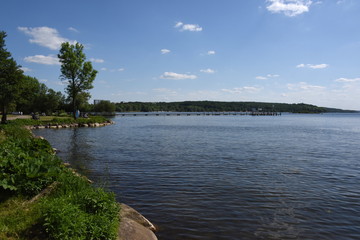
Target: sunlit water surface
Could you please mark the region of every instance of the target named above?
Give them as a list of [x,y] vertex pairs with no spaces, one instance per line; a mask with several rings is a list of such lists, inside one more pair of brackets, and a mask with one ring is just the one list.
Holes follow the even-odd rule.
[[289,114],[275,117],[229,116],[164,116],[142,117],[118,117],[114,119],[115,125],[99,128],[62,129],[56,130],[35,130],[35,134],[43,136],[56,148],[60,150],[59,156],[85,175],[115,192],[118,200],[134,207],[159,227],[157,235],[160,239],[289,239],[360,239],[360,114],[293,115]]

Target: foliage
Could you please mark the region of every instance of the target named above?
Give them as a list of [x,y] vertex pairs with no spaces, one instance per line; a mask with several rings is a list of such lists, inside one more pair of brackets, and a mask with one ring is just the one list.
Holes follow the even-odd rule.
[[8,140],[0,146],[0,187],[6,190],[7,189],[15,193],[25,195],[30,197],[35,195],[54,181],[56,176],[61,169],[60,166],[60,160],[55,156],[51,154],[52,149],[48,142],[42,139],[21,138],[17,139],[14,138],[10,141]]
[[27,203],[26,199],[19,197],[15,197],[0,203],[0,239],[6,239],[10,240],[15,239],[43,239],[46,237],[36,230],[37,226],[33,223],[39,222],[41,216],[41,212],[39,210],[39,204],[35,203],[31,204],[31,205]]
[[109,112],[107,113],[115,112],[115,108],[116,108],[114,103],[112,103],[109,101],[100,101],[100,102],[94,105],[94,112]]
[[[14,122],[0,127],[1,144],[0,149],[0,239],[109,239],[116,239],[119,221],[118,216],[119,206],[115,200],[114,194],[90,185],[85,178],[75,175],[71,170],[64,167],[59,159],[52,154],[52,148],[46,140],[31,137],[30,132],[20,127],[23,122],[19,121]],[[39,202],[28,204],[25,200],[35,195],[55,181],[58,183],[53,191]],[[22,204],[8,205],[17,201],[22,198]],[[10,206],[9,211],[5,211],[5,206]]]
[[[50,198],[46,200],[44,209],[45,215],[44,224],[50,236],[59,236],[69,228],[70,229],[76,227],[81,236],[86,238],[78,238],[78,236],[70,235],[73,238],[66,238],[63,236],[57,239],[115,239],[119,221],[118,222],[119,205],[116,203],[114,194],[107,192],[100,188],[94,188],[90,186],[86,179],[78,177],[71,173],[65,172],[60,176],[59,181],[60,183],[57,189]],[[65,218],[68,214],[68,218],[73,220],[65,225],[57,223],[57,218],[58,214]],[[73,211],[78,213],[78,216],[72,216]],[[81,221],[86,225],[77,224]],[[60,200],[52,201],[52,199],[62,199]],[[58,209],[54,212],[53,208],[57,208]]]
[[[126,102],[116,103],[116,111],[121,112],[146,112],[157,111],[190,112],[229,112],[233,111],[240,112],[253,111],[253,110],[257,111],[260,109],[264,112],[280,112],[303,113],[321,113],[326,112],[330,109],[302,103],[298,104],[273,103],[255,102],[228,102],[206,101],[186,101],[184,102]],[[340,112],[342,110],[336,109]]]
[[0,103],[2,115],[1,123],[7,123],[7,112],[10,104],[14,102],[20,95],[21,91],[20,90],[21,83],[21,79],[23,72],[20,67],[16,62],[11,56],[10,52],[7,51],[5,41],[5,37],[7,36],[5,32],[1,31],[0,34]]
[[65,195],[64,197],[53,199],[46,201],[43,207],[44,215],[44,221],[43,225],[47,234],[49,235],[50,239],[61,239],[65,240],[78,239],[86,239],[86,216],[84,212],[80,211],[79,206],[72,204]]
[[76,123],[80,124],[91,123],[103,123],[109,120],[102,116],[91,116],[88,118],[80,118],[76,119],[76,120],[71,117],[60,117],[46,116],[44,117],[40,117],[40,120],[26,119],[18,119],[10,121],[8,125],[3,127],[5,129],[3,130],[10,129],[8,134],[14,134],[16,133],[20,134],[24,134],[28,136],[31,135],[30,132],[21,130],[20,126],[26,125],[27,126],[31,126],[53,124],[71,124]]
[[92,84],[98,71],[94,70],[90,61],[85,61],[86,57],[83,51],[83,45],[77,43],[73,45],[68,42],[66,42],[61,45],[60,51],[58,55],[61,65],[61,79],[67,82],[66,93],[67,91],[68,95],[72,102],[73,114],[74,118],[76,118],[75,112],[78,107],[77,100],[79,102],[80,94],[85,93],[94,86]]

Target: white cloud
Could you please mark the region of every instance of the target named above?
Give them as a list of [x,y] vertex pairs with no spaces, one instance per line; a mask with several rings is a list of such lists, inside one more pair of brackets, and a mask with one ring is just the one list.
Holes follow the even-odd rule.
[[18,31],[19,30],[23,32],[27,35],[31,37],[29,41],[30,43],[34,43],[44,47],[46,47],[50,49],[55,50],[59,49],[62,43],[65,42],[69,42],[73,43],[76,41],[71,41],[65,38],[61,37],[56,29],[47,27],[37,27],[33,28],[23,27],[18,27]]
[[256,79],[261,80],[266,80],[270,78],[276,78],[280,76],[281,75],[275,74],[267,74],[265,78],[265,76],[259,76],[255,77]]
[[292,84],[287,84],[287,88],[290,90],[296,91],[300,91],[317,90],[321,90],[326,88],[322,86],[312,85],[305,82],[298,82],[300,83]]
[[272,78],[276,78],[281,76],[277,74],[276,74],[268,74],[267,77]]
[[177,95],[177,92],[173,90],[165,88],[156,88],[151,90],[155,91],[154,92],[161,94],[176,95]]
[[102,59],[90,58],[90,61],[96,63],[102,63],[105,61]]
[[184,25],[183,24],[182,22],[177,22],[175,26],[175,28],[178,28]]
[[74,32],[78,33],[79,32],[76,28],[72,27],[69,27],[68,30]]
[[298,68],[303,68],[307,65],[303,64],[299,64],[295,67]]
[[304,68],[319,69],[323,69],[329,67],[329,65],[327,64],[300,64],[295,67],[300,68]]
[[215,55],[217,53],[213,50],[209,50],[207,53],[207,55]]
[[161,50],[161,54],[167,54],[171,52],[169,49],[161,49],[160,52]]
[[45,83],[49,81],[46,79],[40,79],[39,82],[42,82]]
[[245,87],[241,87],[230,89],[222,89],[223,92],[226,92],[234,94],[245,93],[243,92],[254,93],[259,91],[263,88],[252,86],[243,86]]
[[55,81],[55,85],[64,86],[66,85],[66,83],[61,81],[57,81],[56,83]]
[[176,80],[191,79],[195,79],[198,77],[195,75],[182,74],[171,72],[165,72],[159,77],[162,79]]
[[20,69],[24,72],[31,72],[32,70],[32,69],[25,67],[21,67]]
[[207,69],[201,69],[200,72],[205,73],[211,74],[215,73],[215,70],[209,68]]
[[330,65],[326,64],[319,64],[315,65],[309,65],[310,68],[315,69],[323,69],[328,67]]
[[108,69],[104,67],[104,68],[99,69],[102,71],[119,72],[125,71],[125,68],[110,69]]
[[201,27],[197,24],[185,24],[181,22],[177,22],[174,27],[179,29],[180,31],[184,31],[199,32],[203,30],[202,27]]
[[310,0],[267,0],[268,4],[267,8],[270,12],[275,13],[282,13],[286,15],[286,16],[293,17],[304,13],[309,11],[309,8],[313,2]]
[[360,80],[360,78],[339,78],[334,81],[339,82],[346,83],[359,82]]
[[29,56],[24,58],[24,61],[34,63],[49,65],[60,65],[59,58],[58,60],[57,56],[53,55],[43,56],[45,55],[36,55],[34,56]]

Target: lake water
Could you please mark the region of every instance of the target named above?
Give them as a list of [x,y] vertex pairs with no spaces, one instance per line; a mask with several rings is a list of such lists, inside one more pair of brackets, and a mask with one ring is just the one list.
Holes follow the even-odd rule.
[[56,148],[60,150],[59,156],[85,175],[115,192],[118,200],[136,208],[159,228],[157,235],[161,239],[217,239],[282,239],[360,239],[360,114],[337,114],[305,115],[287,114],[280,116],[179,116],[115,117],[115,125],[99,128],[62,129],[56,130],[34,130],[35,134],[43,136]]

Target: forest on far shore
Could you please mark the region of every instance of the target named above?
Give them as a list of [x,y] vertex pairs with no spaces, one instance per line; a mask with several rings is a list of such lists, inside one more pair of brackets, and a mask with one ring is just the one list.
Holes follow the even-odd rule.
[[320,107],[313,105],[301,103],[296,104],[276,103],[254,102],[232,102],[210,101],[184,101],[182,102],[125,102],[115,103],[117,113],[118,112],[153,112],[157,111],[174,112],[247,112],[251,111],[274,112],[306,113],[315,113],[338,112],[356,112],[354,111],[331,108]]

